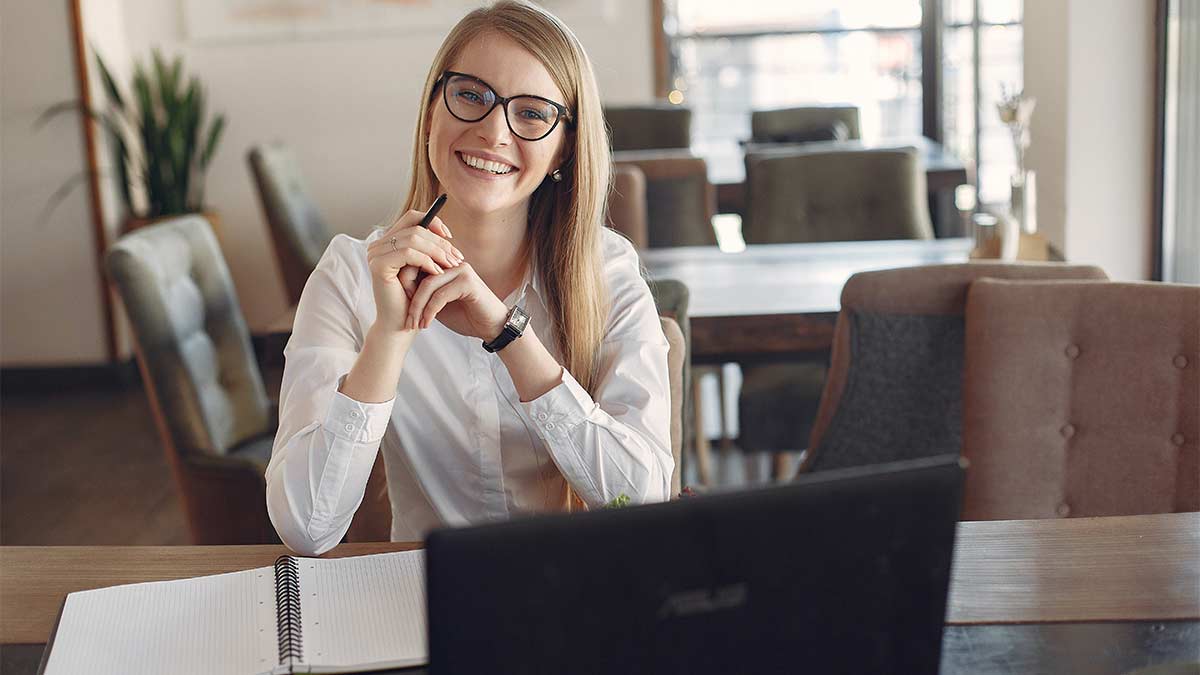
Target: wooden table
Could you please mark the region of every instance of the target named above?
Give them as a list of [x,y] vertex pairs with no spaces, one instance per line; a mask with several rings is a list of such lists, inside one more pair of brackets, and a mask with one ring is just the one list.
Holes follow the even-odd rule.
[[[981,650],[1004,649],[1007,664],[1021,661],[1022,654],[993,639],[997,635],[1020,642],[1027,632],[1045,649],[1047,636],[1059,635],[1064,643],[1048,645],[1074,659],[1099,648],[1095,643],[1074,641],[1080,633],[1111,637],[1114,631],[1126,636],[1126,644],[1106,645],[1105,658],[1119,652],[1135,662],[1144,646],[1165,658],[1179,651],[1200,657],[1200,513],[1028,521],[963,522],[959,525],[947,615],[946,652],[951,668],[943,661],[943,672],[970,672]],[[44,644],[64,596],[69,592],[132,582],[164,580],[235,571],[270,565],[285,549],[281,546],[171,547],[0,547],[0,594],[4,609],[0,622],[0,644]],[[412,543],[341,544],[325,558],[414,549],[420,545]],[[1127,634],[1141,635],[1150,645],[1129,641]],[[1155,646],[1159,637],[1171,637],[1166,647]],[[997,672],[1032,672],[1021,668]]]
[[974,243],[969,239],[955,239],[750,245],[740,253],[725,253],[714,247],[688,247],[647,249],[641,257],[652,278],[681,280],[690,290],[689,315],[691,322],[692,355],[693,363],[753,362],[771,358],[794,357],[829,349],[843,285],[852,274],[862,271],[923,265],[966,262]]

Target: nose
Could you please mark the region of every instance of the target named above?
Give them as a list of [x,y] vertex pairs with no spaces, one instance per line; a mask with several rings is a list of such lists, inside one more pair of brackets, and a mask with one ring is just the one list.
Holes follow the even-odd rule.
[[509,145],[513,139],[505,117],[506,113],[504,105],[497,105],[484,118],[475,123],[475,130],[481,140],[494,147]]

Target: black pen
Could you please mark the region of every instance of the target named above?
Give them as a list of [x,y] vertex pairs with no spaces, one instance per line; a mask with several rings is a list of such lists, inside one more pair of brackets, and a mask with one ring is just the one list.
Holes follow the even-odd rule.
[[435,201],[426,213],[420,222],[419,226],[426,229],[430,227],[432,221],[447,201],[447,194],[442,193]]

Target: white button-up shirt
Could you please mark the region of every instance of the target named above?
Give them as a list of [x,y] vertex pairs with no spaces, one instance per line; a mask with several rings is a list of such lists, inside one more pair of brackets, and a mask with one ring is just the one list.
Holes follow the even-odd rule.
[[[365,248],[383,233],[378,228],[364,241],[341,235],[334,238],[305,286],[285,354],[279,425],[266,475],[268,513],[283,542],[298,553],[315,555],[333,548],[345,533],[362,498],[378,451],[383,451],[392,510],[392,540],[419,540],[433,527],[503,520],[513,514],[544,511],[560,507],[565,479],[590,508],[602,505],[623,494],[640,503],[668,499],[673,462],[669,439],[670,409],[666,341],[636,253],[628,241],[605,228],[602,236],[603,270],[611,305],[600,350],[594,398],[565,370],[560,384],[532,402],[521,402],[503,361],[483,349],[479,339],[461,336],[435,321],[413,339],[393,401],[375,404],[358,402],[337,391],[354,364],[376,315]],[[521,305],[531,316],[529,327],[560,361],[536,274],[527,273],[525,281],[504,303]]]

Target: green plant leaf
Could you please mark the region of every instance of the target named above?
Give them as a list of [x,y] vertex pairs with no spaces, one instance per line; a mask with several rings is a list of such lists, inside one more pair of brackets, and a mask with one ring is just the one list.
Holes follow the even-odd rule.
[[201,155],[201,167],[206,168],[208,166],[225,125],[225,118],[223,114],[218,114],[209,128],[209,132],[204,151]]
[[111,103],[124,115],[126,111],[126,106],[123,98],[108,67],[100,56],[98,51],[93,46],[92,51],[99,68],[101,76]]

